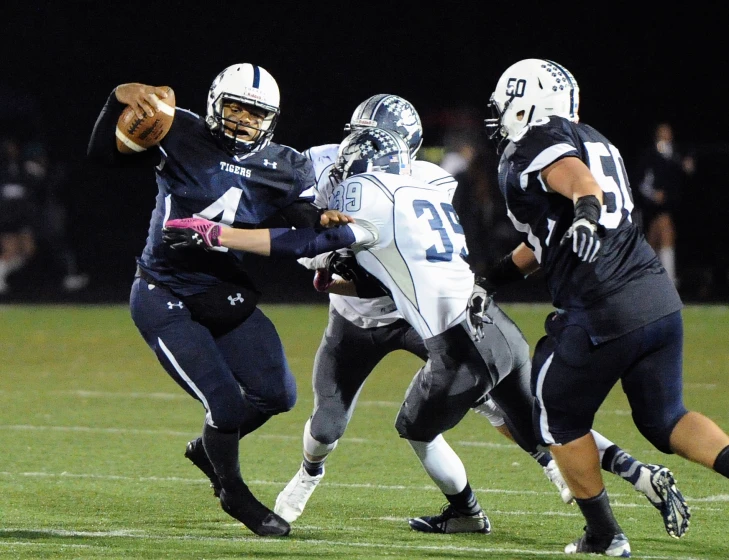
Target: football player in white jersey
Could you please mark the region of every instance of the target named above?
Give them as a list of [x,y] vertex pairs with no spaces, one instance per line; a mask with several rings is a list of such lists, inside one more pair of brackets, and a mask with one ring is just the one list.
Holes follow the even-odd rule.
[[[315,358],[313,375],[314,409],[304,427],[302,464],[296,474],[277,497],[275,512],[291,523],[298,518],[325,473],[324,463],[342,436],[351,418],[364,382],[382,359],[394,350],[405,350],[426,361],[427,351],[420,336],[403,318],[394,301],[382,288],[380,283],[368,281],[371,277],[357,265],[351,250],[298,259],[301,264],[316,271],[314,285],[320,290],[330,292],[329,321]],[[356,108],[344,129],[346,134],[368,128],[378,127],[397,134],[408,144],[413,177],[443,191],[451,200],[457,184],[452,175],[436,164],[415,158],[423,139],[421,120],[413,105],[401,97],[390,94],[377,94],[364,101]],[[340,144],[326,144],[308,149],[304,153],[313,163],[318,186],[314,204],[325,209],[336,192],[341,179],[333,172]],[[550,454],[535,450],[530,453],[543,468],[546,475],[557,487],[563,500],[570,503],[572,496]],[[503,414],[492,400],[486,397],[474,410],[482,415],[506,437],[513,439]],[[336,293],[337,289],[348,290],[331,275],[336,271],[355,280],[357,295],[348,296]],[[336,201],[337,205],[345,206],[345,201]]]
[[481,290],[473,298],[474,276],[466,260],[467,251],[464,233],[447,192],[410,176],[410,152],[400,137],[385,130],[372,128],[352,133],[340,146],[337,169],[343,179],[328,201],[330,206],[341,206],[357,222],[321,233],[313,229],[237,230],[199,219],[174,220],[167,223],[166,240],[173,247],[205,247],[224,246],[260,254],[296,257],[319,254],[344,247],[353,247],[358,263],[388,289],[400,313],[424,341],[428,359],[410,384],[396,421],[397,432],[410,443],[423,466],[450,503],[439,515],[412,518],[409,525],[419,531],[439,533],[469,532],[490,533],[491,526],[469,484],[463,464],[441,435],[456,425],[486,392],[503,410],[513,436],[525,450],[537,448],[531,421],[532,399],[529,388],[530,357],[528,344],[520,330]]

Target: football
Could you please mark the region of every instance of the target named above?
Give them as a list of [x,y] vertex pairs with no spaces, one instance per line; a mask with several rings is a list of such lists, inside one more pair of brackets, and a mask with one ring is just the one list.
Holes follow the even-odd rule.
[[164,99],[157,99],[156,112],[153,116],[147,116],[141,119],[137,117],[131,107],[127,106],[118,119],[116,130],[116,144],[119,151],[128,154],[141,152],[159,143],[169,131],[174,118],[176,102],[174,92],[171,88],[167,87],[168,97]]

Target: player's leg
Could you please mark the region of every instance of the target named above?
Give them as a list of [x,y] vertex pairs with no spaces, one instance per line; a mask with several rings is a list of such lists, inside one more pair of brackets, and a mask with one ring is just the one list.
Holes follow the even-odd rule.
[[[644,436],[657,448],[665,453],[674,453],[716,471],[729,478],[729,437],[710,419],[696,412],[688,412],[683,404],[682,361],[683,328],[680,311],[643,327],[638,333],[647,350],[641,360],[623,376],[623,387],[630,403],[636,425]],[[662,478],[653,482],[657,493],[662,497],[667,496],[660,502],[651,500],[663,515],[667,531],[673,536],[680,537],[688,528],[689,509],[676,489],[673,478],[669,470]]]
[[[635,419],[641,432],[661,451],[675,453],[691,461],[716,471],[729,478],[728,465],[724,462],[729,460],[729,436],[711,419],[695,411],[687,411],[683,403],[682,369],[683,329],[680,311],[646,326],[643,330],[646,339],[653,344],[654,351],[644,358],[634,371],[624,377],[623,384],[626,393],[630,390],[629,398]],[[651,415],[661,419],[659,430],[651,430],[647,420]],[[646,405],[646,410],[638,410],[639,405]],[[641,400],[640,395],[646,396]]]
[[548,446],[585,519],[585,533],[576,541],[566,547],[565,552],[596,552],[612,555],[629,554],[630,546],[612,511],[602,478],[598,451],[591,430],[594,415],[617,380],[620,371],[609,353],[597,360],[588,334],[579,326],[550,325],[550,332],[558,336],[543,336],[535,349],[532,380],[535,397],[534,424],[544,443]]
[[429,476],[442,491],[448,503],[440,514],[409,519],[410,525],[414,530],[441,533],[467,532],[490,533],[490,524],[469,484],[464,467],[460,459],[440,435],[455,426],[482,395],[490,389],[491,377],[485,374],[481,359],[465,329],[456,327],[426,341],[431,358],[415,376],[408,389],[396,420],[396,427],[400,436],[408,440]]
[[[280,339],[273,324],[260,309],[256,309],[251,316],[233,330],[216,339],[216,344],[229,365],[242,391],[242,406],[238,433],[239,439],[252,432],[265,423],[271,416],[291,410],[296,401],[296,387],[295,378],[289,368]],[[229,493],[222,477],[221,503],[226,511],[240,520],[247,514],[248,501],[239,489],[234,488]],[[208,443],[207,430],[203,435],[203,441],[209,457],[213,459]],[[276,514],[271,514],[275,519],[289,525]],[[245,466],[246,461],[242,457],[239,463]]]
[[303,441],[303,461],[298,471],[277,497],[274,511],[291,523],[302,514],[307,502],[325,474],[325,462],[329,454],[333,451],[351,419],[359,395],[365,381],[374,368],[391,349],[388,342],[394,335],[390,332],[403,327],[388,327],[360,328],[340,315],[331,305],[328,323],[315,357],[312,382],[314,393],[314,410],[304,426]]
[[465,468],[461,460],[445,440],[442,435],[438,435],[434,440],[427,442],[408,440],[426,472],[446,497],[448,504],[438,515],[417,517],[409,519],[410,528],[421,532],[440,533],[474,532],[487,534],[491,532],[491,525],[469,484]]
[[[243,481],[238,464],[238,428],[242,420],[243,400],[239,384],[208,330],[191,319],[189,312],[174,295],[158,286],[151,286],[141,279],[136,279],[131,294],[131,309],[134,322],[168,374],[187,392],[202,402],[206,410],[206,419],[203,434],[204,448],[221,485],[221,507],[258,535],[287,535],[291,527],[255,498]],[[235,496],[237,504],[232,499],[224,500],[226,496]]]

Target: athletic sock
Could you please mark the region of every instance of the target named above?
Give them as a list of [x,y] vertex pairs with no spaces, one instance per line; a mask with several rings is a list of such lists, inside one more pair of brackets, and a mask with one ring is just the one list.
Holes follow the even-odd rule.
[[575,500],[586,520],[586,530],[587,534],[600,540],[603,539],[607,540],[605,546],[608,546],[614,535],[623,532],[614,516],[609,503],[609,499],[606,491],[604,488],[598,495],[591,498],[583,499],[576,498]]
[[302,462],[302,466],[309,476],[318,476],[324,474],[324,460],[317,462],[308,461],[305,457]]
[[553,458],[549,452],[534,452],[529,454],[543,467],[547,467]]
[[719,453],[714,463],[713,468],[716,472],[722,475],[727,478],[729,478],[729,446],[727,446]]
[[203,429],[202,438],[204,449],[220,480],[222,487],[227,491],[233,492],[245,485],[241,476],[239,460],[239,432],[223,432],[205,423]]
[[616,445],[611,445],[604,453],[602,461],[602,468],[607,471],[616,474],[634,485],[638,482],[640,475],[640,469],[643,465],[643,463],[634,458]]
[[449,495],[444,495],[456,511],[464,515],[477,515],[481,510],[479,503],[468,482],[466,482],[465,488],[457,494]]

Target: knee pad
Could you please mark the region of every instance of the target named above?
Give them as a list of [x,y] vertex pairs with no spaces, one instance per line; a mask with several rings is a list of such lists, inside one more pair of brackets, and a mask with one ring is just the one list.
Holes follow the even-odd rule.
[[310,417],[305,424],[303,435],[303,447],[305,452],[309,455],[315,457],[325,456],[335,449],[339,439],[327,442],[323,441],[311,432],[312,421]]
[[208,410],[206,419],[207,423],[221,431],[226,432],[238,431],[241,424],[244,420],[244,408],[246,405],[242,395],[238,390],[232,394],[219,395],[215,394],[208,398]]
[[347,416],[329,417],[317,413],[307,422],[308,430],[313,438],[319,442],[326,445],[333,444],[342,437],[348,423]]
[[430,442],[439,435],[438,433],[427,429],[427,427],[418,428],[418,426],[412,420],[407,418],[401,411],[398,415],[395,424],[396,430],[401,438],[416,442]]
[[664,418],[660,424],[650,423],[638,416],[634,413],[633,418],[636,425],[641,434],[657,449],[662,452],[668,454],[673,454],[670,445],[670,436],[676,425],[679,421],[688,411],[685,409],[677,411],[668,418]]

